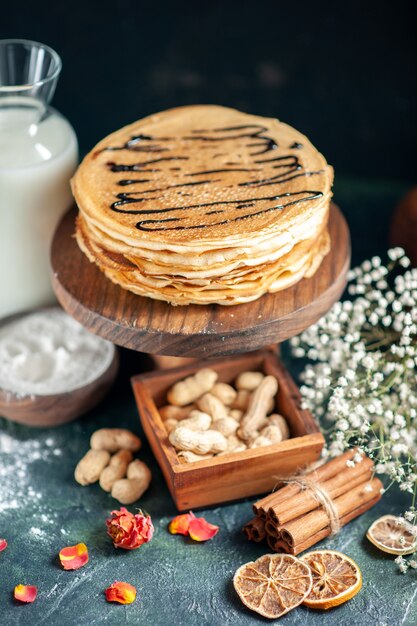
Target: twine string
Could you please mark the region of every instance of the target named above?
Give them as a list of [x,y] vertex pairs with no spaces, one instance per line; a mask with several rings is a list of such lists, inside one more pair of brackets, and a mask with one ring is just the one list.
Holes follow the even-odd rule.
[[326,513],[329,520],[330,529],[331,531],[330,536],[337,534],[341,528],[338,513],[331,497],[326,489],[316,479],[300,475],[285,478],[275,477],[280,482],[286,484],[298,484],[302,491],[309,490],[317,502],[322,506]]

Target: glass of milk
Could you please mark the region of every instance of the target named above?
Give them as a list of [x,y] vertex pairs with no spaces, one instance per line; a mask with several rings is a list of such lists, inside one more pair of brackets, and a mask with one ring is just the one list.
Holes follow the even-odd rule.
[[78,159],[78,146],[74,130],[66,119],[49,105],[55,90],[62,65],[59,55],[48,46],[32,41],[10,39],[0,41],[0,318],[21,311],[48,304],[54,301],[49,275],[49,248],[54,231],[62,215],[72,204],[69,181],[76,167]]

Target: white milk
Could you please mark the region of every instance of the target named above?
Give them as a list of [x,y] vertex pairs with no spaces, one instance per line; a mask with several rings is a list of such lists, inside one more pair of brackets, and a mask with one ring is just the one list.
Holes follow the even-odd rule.
[[0,318],[24,310],[54,302],[49,273],[49,250],[52,236],[61,216],[72,204],[69,182],[77,164],[78,152],[76,136],[69,122],[52,108],[44,109],[33,99],[24,99],[25,105],[21,106],[22,100],[12,96],[0,99]]

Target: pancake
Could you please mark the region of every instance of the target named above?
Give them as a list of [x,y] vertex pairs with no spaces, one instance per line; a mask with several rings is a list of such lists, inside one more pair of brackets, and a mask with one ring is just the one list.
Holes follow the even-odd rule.
[[102,255],[102,251],[95,249],[91,242],[84,240],[81,233],[77,233],[77,239],[81,248],[92,262],[99,260],[99,267],[111,281],[136,294],[169,302],[174,305],[203,304],[209,304],[214,302],[224,305],[239,304],[255,300],[266,292],[273,293],[285,289],[294,284],[304,277],[312,276],[330,248],[330,239],[326,229],[319,239],[312,243],[309,254],[303,255],[292,261],[291,270],[284,264],[269,276],[261,272],[261,280],[257,280],[257,276],[249,276],[243,281],[235,281],[231,288],[226,282],[216,281],[210,281],[208,287],[192,285],[188,282],[175,282],[168,278],[147,276],[122,263],[118,265],[116,260]]
[[156,114],[123,128],[100,142],[84,159],[72,181],[73,191],[80,211],[76,235],[80,247],[112,281],[133,292],[176,304],[205,303],[237,304],[286,287],[316,270],[329,248],[329,240],[326,228],[331,194],[333,171],[324,158],[302,134],[278,120],[245,114],[229,108],[205,105],[178,108]]

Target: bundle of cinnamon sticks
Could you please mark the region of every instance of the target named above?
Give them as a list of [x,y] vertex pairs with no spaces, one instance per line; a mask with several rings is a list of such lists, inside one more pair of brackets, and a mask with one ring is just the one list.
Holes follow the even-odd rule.
[[296,555],[312,546],[369,509],[381,498],[382,482],[373,476],[373,462],[364,455],[359,463],[350,463],[358,450],[352,449],[308,473],[290,478],[287,484],[255,503],[253,509],[256,516],[244,526],[244,531],[248,539],[259,542],[266,538],[268,545],[272,550]]

